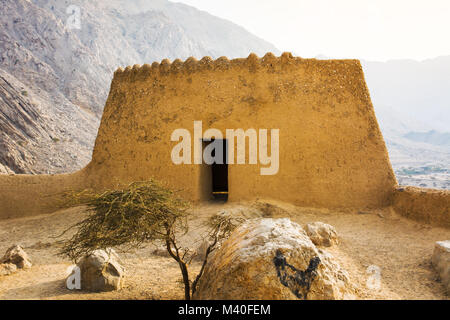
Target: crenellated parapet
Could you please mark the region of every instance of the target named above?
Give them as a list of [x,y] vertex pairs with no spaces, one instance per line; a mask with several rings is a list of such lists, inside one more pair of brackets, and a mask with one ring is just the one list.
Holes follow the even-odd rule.
[[[194,57],[190,57],[184,61],[177,59],[172,62],[168,59],[163,59],[161,63],[155,62],[149,64],[129,66],[124,69],[119,67],[114,74],[114,79],[123,79],[129,81],[135,79],[144,79],[148,77],[168,76],[168,75],[184,73],[187,74],[206,71],[223,71],[231,69],[247,69],[251,72],[259,71],[264,69],[272,72],[281,71],[294,66],[315,67],[320,68],[331,67],[337,69],[351,65],[360,68],[360,64],[358,60],[328,60],[306,59],[299,57],[295,57],[289,52],[285,52],[279,57],[269,52],[261,58],[252,53],[246,58],[229,59],[223,56],[215,60],[208,56],[198,60]],[[329,70],[333,73],[333,68]]]

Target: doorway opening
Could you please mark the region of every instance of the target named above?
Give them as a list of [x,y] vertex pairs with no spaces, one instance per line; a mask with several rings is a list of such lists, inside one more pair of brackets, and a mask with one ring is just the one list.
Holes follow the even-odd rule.
[[[203,139],[203,151],[209,145],[214,142],[216,147],[212,150],[211,155],[216,161],[208,166],[211,174],[211,185],[212,199],[220,201],[228,201],[228,175],[227,152],[228,147],[226,139],[212,139],[209,141]],[[219,151],[216,155],[216,151]],[[220,148],[219,150],[215,149]]]

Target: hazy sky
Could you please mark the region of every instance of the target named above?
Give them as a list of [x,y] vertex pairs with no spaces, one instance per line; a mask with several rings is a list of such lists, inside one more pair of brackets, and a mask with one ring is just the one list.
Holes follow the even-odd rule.
[[290,51],[302,57],[313,57],[320,54],[332,57],[350,57],[374,60],[383,60],[399,58],[408,58],[421,60],[442,55],[450,55],[450,0],[282,0],[171,0],[175,2],[182,2],[239,24],[254,34],[272,43],[282,51]]

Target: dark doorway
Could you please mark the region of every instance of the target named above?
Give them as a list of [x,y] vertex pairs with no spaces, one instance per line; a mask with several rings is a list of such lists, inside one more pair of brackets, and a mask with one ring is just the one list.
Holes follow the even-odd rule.
[[216,148],[210,154],[217,160],[208,166],[211,167],[212,185],[212,195],[215,200],[224,201],[228,201],[228,175],[227,152],[227,140],[225,139],[218,140],[213,139],[210,141],[204,141],[204,148],[217,140],[216,146],[221,146],[222,152],[218,153],[216,158]]

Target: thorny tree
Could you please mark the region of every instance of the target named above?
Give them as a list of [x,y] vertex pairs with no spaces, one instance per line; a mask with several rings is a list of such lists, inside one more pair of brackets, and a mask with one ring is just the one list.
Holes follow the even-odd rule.
[[208,222],[208,231],[204,238],[207,242],[200,271],[191,284],[188,266],[192,259],[193,250],[181,246],[176,240],[188,232],[188,219],[191,211],[189,203],[175,196],[173,192],[154,180],[141,182],[135,182],[120,190],[108,190],[101,193],[97,193],[87,190],[80,192],[73,192],[66,194],[63,206],[86,205],[89,211],[89,215],[66,231],[75,228],[76,232],[69,240],[65,241],[60,253],[76,262],[82,257],[89,254],[95,250],[121,246],[126,250],[138,248],[149,242],[158,242],[163,243],[169,254],[178,264],[181,272],[185,289],[185,299],[189,300],[195,292],[199,281],[203,273],[209,256],[232,231],[240,221],[225,215],[215,215]]

